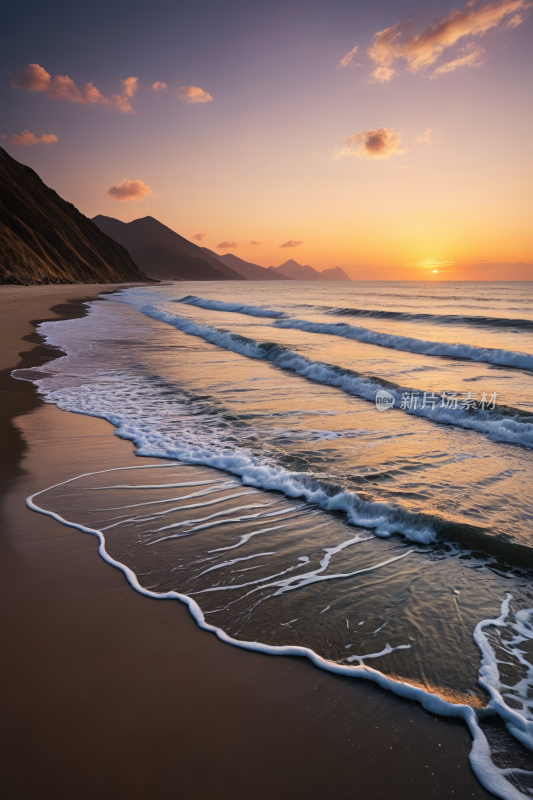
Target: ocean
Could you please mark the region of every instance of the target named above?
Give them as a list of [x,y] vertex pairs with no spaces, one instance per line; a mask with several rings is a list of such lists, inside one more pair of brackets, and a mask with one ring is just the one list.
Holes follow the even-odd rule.
[[125,571],[133,587],[152,597],[174,597],[187,603],[198,624],[233,645],[283,655],[304,655],[323,669],[374,682],[439,714],[464,718],[473,738],[470,762],[480,782],[500,798],[533,797],[533,501],[533,287],[531,283],[285,282],[227,282],[174,283],[128,289],[88,303],[86,318],[42,323],[38,329],[49,345],[67,354],[37,369],[15,371],[15,377],[34,382],[45,401],[67,411],[104,418],[116,426],[115,435],[134,442],[137,455],[161,458],[161,464],[117,470],[80,474],[27,500],[29,507],[99,537],[102,557]]

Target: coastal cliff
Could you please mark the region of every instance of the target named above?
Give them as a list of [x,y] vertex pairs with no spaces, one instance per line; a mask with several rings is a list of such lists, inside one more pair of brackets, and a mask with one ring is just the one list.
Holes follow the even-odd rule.
[[138,268],[125,248],[100,231],[96,225],[44,183],[34,171],[13,159],[4,149],[0,148],[0,284],[52,284],[142,282],[149,280]]

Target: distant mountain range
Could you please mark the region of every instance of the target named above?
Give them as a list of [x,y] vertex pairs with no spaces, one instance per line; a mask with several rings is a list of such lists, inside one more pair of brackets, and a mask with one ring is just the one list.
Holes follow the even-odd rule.
[[99,215],[92,219],[98,228],[126,248],[136,263],[152,278],[162,280],[243,280],[243,276],[226,265],[213,254],[194,244],[150,216],[145,217],[126,223],[110,217]]
[[267,268],[245,261],[230,253],[220,256],[206,248],[201,248],[207,253],[238,272],[249,280],[265,280],[330,281],[352,281],[340,267],[323,270],[319,272],[309,265],[302,266],[292,259],[276,268],[272,266]]
[[150,280],[250,280],[254,281],[327,280],[350,280],[340,267],[320,272],[291,260],[276,268],[266,268],[246,261],[230,253],[221,256],[206,248],[197,246],[150,216],[127,223],[101,214],[90,220],[46,185],[33,170],[19,163],[0,147],[0,283],[30,284],[49,283],[97,283],[142,282]]
[[106,235],[70,203],[64,200],[44,183],[34,171],[13,159],[4,149],[0,148],[0,284],[43,284],[144,282],[148,279],[141,273],[125,248]]
[[272,268],[265,268],[250,262],[245,261],[230,253],[221,256],[206,248],[201,248],[206,252],[233,269],[238,272],[244,277],[249,280],[260,281],[291,280],[293,279],[274,270]]
[[278,267],[268,267],[270,271],[288,276],[294,280],[305,281],[352,281],[340,267],[331,268],[319,272],[309,265],[299,265],[295,260],[290,259]]
[[277,268],[271,267],[266,268],[246,261],[232,254],[219,255],[208,248],[198,246],[178,234],[152,217],[148,216],[126,223],[114,218],[98,215],[91,220],[106,234],[127,248],[132,258],[150,278],[162,280],[250,280],[254,281],[305,280],[351,280],[339,267],[319,272],[309,266],[302,266],[291,260]]

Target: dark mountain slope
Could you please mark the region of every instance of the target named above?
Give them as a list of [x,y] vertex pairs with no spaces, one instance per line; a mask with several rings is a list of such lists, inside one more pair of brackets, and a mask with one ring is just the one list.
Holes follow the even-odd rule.
[[[243,280],[242,276],[199,247],[150,216],[125,223],[113,218],[100,215],[93,218],[93,222],[105,233],[126,247],[133,258],[139,262],[151,277],[179,280]],[[170,253],[174,253],[175,259],[173,268]],[[161,263],[159,257],[164,258]]]
[[216,270],[205,260],[180,254],[160,244],[153,244],[140,247],[133,250],[136,263],[150,276],[162,280],[231,280],[230,276]]
[[292,280],[292,278],[277,272],[246,261],[230,253],[223,255],[218,255],[207,248],[201,248],[206,252],[219,260],[227,266],[239,273],[248,280],[261,281],[286,280]]
[[73,206],[44,184],[34,171],[16,161],[0,147],[0,283],[30,284],[49,283],[77,283],[142,282],[148,279],[139,270],[124,247],[111,239]]

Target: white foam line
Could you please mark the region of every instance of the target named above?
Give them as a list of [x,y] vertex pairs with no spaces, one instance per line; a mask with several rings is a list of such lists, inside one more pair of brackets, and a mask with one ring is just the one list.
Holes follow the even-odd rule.
[[[217,487],[204,490],[179,497],[175,497],[154,501],[149,501],[118,507],[94,509],[94,512],[104,512],[118,510],[124,510],[130,508],[136,508],[144,506],[162,504],[184,500],[196,497],[203,496],[239,486],[242,486],[241,482],[231,481],[226,483],[222,483]],[[113,487],[116,488],[147,488],[145,487]],[[160,489],[165,487],[156,487]],[[169,512],[161,512],[165,513]]]
[[221,629],[206,622],[204,614],[195,600],[188,596],[175,591],[160,593],[145,589],[140,585],[136,575],[130,568],[110,556],[106,551],[104,534],[98,530],[69,521],[54,512],[39,507],[33,499],[45,492],[84,477],[116,471],[124,468],[116,468],[77,476],[35,493],[26,499],[26,505],[29,509],[49,517],[66,526],[97,537],[99,541],[98,553],[110,565],[123,572],[131,587],[145,596],[161,600],[176,600],[187,605],[191,614],[199,627],[214,634],[223,642],[241,648],[265,654],[306,657],[317,667],[338,675],[363,678],[371,681],[403,698],[419,702],[427,710],[444,716],[459,717],[465,721],[473,738],[472,747],[469,758],[473,771],[482,785],[502,800],[524,800],[524,795],[505,779],[504,774],[492,763],[489,744],[479,725],[474,709],[464,704],[453,704],[416,686],[390,678],[378,671],[365,665],[341,665],[323,658],[308,647],[289,645],[279,646],[237,640],[231,637]]
[[[388,619],[384,624],[375,631],[373,635],[374,636],[380,631],[388,624]],[[360,623],[358,624],[362,624],[364,623]]]
[[202,503],[191,504],[183,506],[178,506],[164,512],[157,514],[142,516],[138,516],[130,517],[122,521],[105,527],[101,530],[106,530],[128,522],[148,522],[176,511],[188,510],[194,508],[205,507],[220,503],[232,498],[253,494],[258,494],[255,490],[227,496],[210,501]]
[[[276,596],[286,592],[296,590],[317,582],[353,577],[360,574],[375,570],[404,558],[415,551],[410,550],[403,554],[370,567],[349,573],[329,575],[319,575],[318,573],[324,570],[328,564],[315,571],[302,575],[298,575],[285,580],[267,584],[257,588],[262,589],[277,586],[281,587],[271,596]],[[259,581],[255,581],[249,583],[238,585],[215,587],[203,590],[203,592],[210,592],[241,588],[251,585],[259,583]],[[281,572],[261,580],[269,580],[303,565],[299,564],[294,566],[282,573]],[[362,541],[366,541],[372,537],[363,538],[357,537],[349,542],[352,544]],[[297,581],[300,581],[296,585],[292,585]]]
[[173,528],[182,527],[188,525],[192,525],[196,523],[205,522],[218,517],[223,516],[240,511],[267,507],[273,504],[271,503],[267,504],[253,504],[241,506],[214,513],[206,517],[187,520],[152,531],[148,531],[147,533],[155,533]]
[[276,554],[276,551],[271,551],[238,558],[218,564],[209,568],[201,573],[194,577],[198,578],[207,573],[213,571],[229,566],[231,566],[239,562],[245,561],[266,556]]
[[219,548],[212,550],[206,552],[210,553],[214,553],[231,550],[239,547],[243,545],[251,538],[257,535],[286,527],[284,524],[277,526],[266,528],[246,534],[240,538],[239,542],[231,546],[226,547],[222,548]]
[[222,483],[225,479],[218,479],[220,480],[215,480],[191,482],[167,484],[129,485],[115,485],[99,487],[84,487],[83,491],[98,491],[110,489],[150,489],[173,488],[178,488],[192,486],[199,486],[209,484]]
[[[219,520],[189,529],[185,533],[169,535],[145,544],[151,546],[162,541],[174,538],[180,538],[184,536],[188,536],[195,532],[219,526],[235,523],[243,522],[260,519],[266,516],[259,513],[256,514],[246,515],[223,520]],[[173,525],[150,532],[154,533],[171,528],[176,527]]]
[[387,643],[384,649],[378,653],[375,653],[363,655],[354,655],[346,659],[346,661],[350,662],[358,660],[361,663],[364,659],[381,657],[382,656],[390,653],[396,650],[409,649],[411,648],[411,645],[403,645],[392,647]]
[[[489,694],[491,698],[486,711],[495,711],[504,721],[509,732],[530,750],[533,750],[533,720],[525,718],[521,712],[508,706],[505,702],[499,689],[500,683],[498,664],[503,663],[494,653],[483,630],[486,626],[504,627],[506,618],[509,614],[509,603],[513,596],[508,593],[502,604],[500,617],[493,619],[489,619],[479,622],[474,631],[474,639],[482,654],[482,661],[479,672],[478,682]],[[533,639],[533,631],[525,629],[523,638],[518,636],[518,641],[529,640]],[[516,615],[516,627],[521,628],[521,617],[532,612],[518,611]],[[520,659],[531,673],[531,664],[520,657]],[[515,650],[514,656],[520,656]],[[523,707],[527,708],[526,702]]]
[[481,348],[473,345],[437,342],[377,332],[363,327],[353,326],[346,323],[317,323],[299,319],[276,320],[271,326],[286,329],[295,329],[312,333],[332,335],[358,341],[364,343],[401,351],[430,356],[457,358],[515,368],[533,370],[533,355],[525,353],[498,349]]

